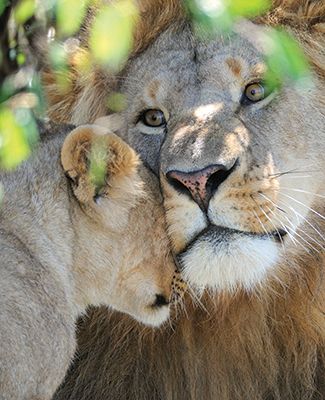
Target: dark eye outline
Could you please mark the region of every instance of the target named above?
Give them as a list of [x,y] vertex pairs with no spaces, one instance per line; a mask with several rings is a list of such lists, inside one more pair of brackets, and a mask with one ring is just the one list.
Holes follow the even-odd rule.
[[[272,92],[271,88],[264,82],[266,81],[252,81],[246,85],[241,98],[240,103],[243,105],[250,105],[258,103],[266,99]],[[255,101],[248,98],[246,94],[246,92],[249,86],[251,86],[252,85],[260,85],[263,87],[264,91],[264,97],[260,99]]]
[[[159,109],[147,109],[140,113],[140,114],[137,120],[137,123],[141,121],[144,125],[153,128],[159,128],[165,126],[167,122],[163,111]],[[150,111],[157,111],[162,113],[163,117],[163,122],[159,125],[152,125],[146,122],[146,113]]]

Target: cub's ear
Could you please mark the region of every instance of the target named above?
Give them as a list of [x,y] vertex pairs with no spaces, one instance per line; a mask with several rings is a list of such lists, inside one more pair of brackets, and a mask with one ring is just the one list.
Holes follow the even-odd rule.
[[137,175],[137,167],[139,163],[138,157],[132,148],[126,144],[123,140],[103,127],[92,125],[85,125],[75,129],[67,136],[62,147],[61,154],[61,163],[66,174],[72,182],[72,187],[75,195],[80,202],[86,204],[90,204],[95,202],[101,197],[112,197],[117,199],[121,196],[127,196],[126,192],[132,188],[132,183]]

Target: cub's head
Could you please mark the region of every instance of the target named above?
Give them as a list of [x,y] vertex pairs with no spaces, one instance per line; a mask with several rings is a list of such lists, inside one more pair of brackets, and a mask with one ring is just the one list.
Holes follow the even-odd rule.
[[269,88],[262,78],[267,68],[263,59],[263,43],[254,39],[262,38],[265,28],[248,23],[240,23],[235,35],[206,40],[195,37],[187,24],[170,27],[145,51],[130,63],[120,89],[128,97],[128,105],[124,114],[126,139],[140,154],[145,163],[160,177],[169,233],[184,276],[189,283],[199,290],[205,289],[231,291],[241,288],[251,290],[264,283],[267,277],[276,275],[289,254],[321,250],[324,241],[319,224],[324,217],[320,215],[324,185],[325,142],[322,138],[325,124],[325,84],[315,73],[309,87],[299,87],[288,80],[276,89]]
[[[61,155],[62,165],[68,178],[71,222],[75,235],[73,269],[76,297],[76,302],[82,310],[91,304],[96,305],[106,304],[117,310],[128,313],[145,324],[158,326],[169,317],[169,306],[173,273],[173,264],[166,233],[163,208],[157,178],[141,165],[135,152],[117,136],[105,129],[94,125],[78,127],[68,135],[63,145]],[[96,168],[101,169],[100,173],[94,174]]]

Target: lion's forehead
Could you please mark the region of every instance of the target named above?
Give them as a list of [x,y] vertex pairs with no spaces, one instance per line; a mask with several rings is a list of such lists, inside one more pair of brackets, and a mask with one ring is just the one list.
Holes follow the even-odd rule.
[[[219,36],[209,40],[194,36],[187,29],[180,31],[169,30],[161,35],[147,51],[131,63],[125,87],[132,93],[139,92],[147,99],[152,102],[175,101],[179,103],[183,101],[187,107],[199,102],[204,103],[204,99],[198,100],[198,91],[205,85],[205,93],[209,92],[212,97],[212,91],[218,91],[220,97],[225,99],[235,97],[229,90],[235,86],[242,86],[244,81],[249,80],[252,75],[255,77],[265,71],[262,54],[254,43],[238,34],[230,38]],[[135,106],[133,97],[130,107]],[[185,96],[179,96],[181,91]],[[177,34],[177,41],[174,40]]]

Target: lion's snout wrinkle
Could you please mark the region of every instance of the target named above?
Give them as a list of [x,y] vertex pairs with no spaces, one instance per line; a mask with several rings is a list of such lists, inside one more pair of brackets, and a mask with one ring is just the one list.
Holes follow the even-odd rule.
[[210,165],[202,169],[187,172],[175,170],[167,172],[166,177],[169,183],[177,190],[185,194],[189,194],[194,201],[198,204],[203,211],[207,209],[211,198],[218,189],[221,184],[225,181],[234,170],[238,163],[237,159],[230,167],[222,164],[218,164]]

